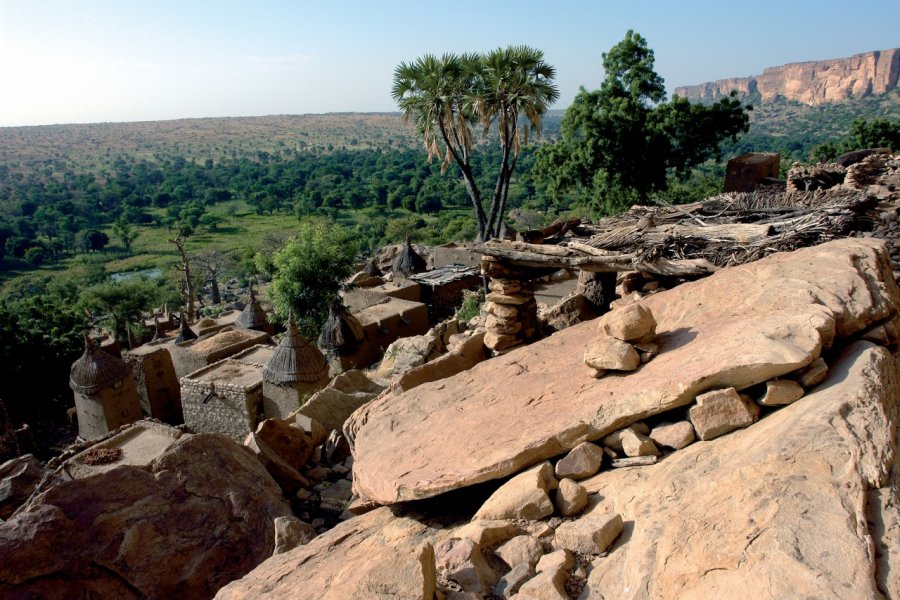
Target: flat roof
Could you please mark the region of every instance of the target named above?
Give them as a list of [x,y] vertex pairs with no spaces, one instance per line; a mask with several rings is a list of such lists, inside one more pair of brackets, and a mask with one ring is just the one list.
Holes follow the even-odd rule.
[[417,302],[390,297],[388,301],[374,305],[359,311],[352,313],[360,322],[363,326],[373,323],[378,323],[385,319],[403,314],[420,308],[425,308],[425,303]]
[[227,358],[188,374],[183,378],[194,381],[215,383],[222,382],[247,389],[263,382],[261,367],[241,362],[232,358]]

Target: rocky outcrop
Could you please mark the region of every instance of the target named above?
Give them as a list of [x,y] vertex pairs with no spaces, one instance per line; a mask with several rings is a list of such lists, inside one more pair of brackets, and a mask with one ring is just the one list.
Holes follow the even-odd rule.
[[[583,598],[801,598],[875,598],[886,592],[898,598],[897,557],[900,552],[900,506],[888,476],[899,476],[895,445],[900,407],[900,384],[893,358],[887,351],[863,341],[850,346],[833,365],[828,380],[806,397],[741,431],[710,442],[700,442],[675,453],[653,467],[607,471],[581,484],[600,495],[610,511],[622,514],[627,530],[606,557],[594,559]],[[884,506],[871,499],[892,496],[892,504]]]
[[859,54],[845,58],[789,64],[765,69],[761,75],[753,77],[720,80],[692,86],[677,87],[674,93],[693,101],[713,101],[726,96],[733,90],[738,91],[738,97],[743,100],[759,97],[764,103],[780,97],[810,105],[838,102],[853,97],[884,94],[896,88],[900,77],[900,48]]
[[353,414],[346,427],[355,431],[354,481],[356,492],[383,504],[428,497],[514,473],[527,466],[561,454],[584,441],[595,440],[643,418],[690,404],[705,391],[733,387],[739,391],[811,365],[836,338],[848,338],[896,317],[898,292],[883,244],[871,240],[847,239],[770,257],[757,262],[720,271],[714,275],[640,300],[656,319],[659,355],[636,371],[597,380],[582,361],[585,350],[596,339],[597,329],[592,323],[579,324],[539,342],[485,362],[450,379],[424,384],[407,393],[387,392]]
[[208,598],[229,581],[242,576],[271,555],[275,545],[275,518],[290,515],[290,508],[273,480],[250,453],[225,436],[214,434],[183,435],[148,466],[124,465],[80,479],[64,481],[35,497],[0,528],[0,596],[26,598]]
[[435,559],[432,543],[433,529],[412,518],[396,516],[387,508],[382,508],[346,522],[292,551],[274,556],[241,580],[234,582],[220,590],[215,598],[231,600],[261,598],[344,600],[353,598],[380,599],[430,599],[434,597],[436,582]]

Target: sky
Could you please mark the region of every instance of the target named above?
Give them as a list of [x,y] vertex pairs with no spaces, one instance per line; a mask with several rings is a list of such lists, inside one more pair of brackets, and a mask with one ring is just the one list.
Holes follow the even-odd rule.
[[581,86],[594,90],[603,79],[602,55],[631,29],[641,34],[655,52],[657,70],[669,88],[723,78],[760,74],[765,67],[800,61],[834,58],[900,46],[900,6],[896,0],[871,0],[860,6],[842,1],[577,0],[548,2],[496,0],[433,2],[426,0],[258,1],[200,0],[0,0],[0,126],[159,120],[180,118],[340,112],[383,112],[397,110],[389,94],[395,66],[427,53],[486,51],[511,44],[527,44],[540,49],[556,69],[561,98],[553,108],[566,108]]

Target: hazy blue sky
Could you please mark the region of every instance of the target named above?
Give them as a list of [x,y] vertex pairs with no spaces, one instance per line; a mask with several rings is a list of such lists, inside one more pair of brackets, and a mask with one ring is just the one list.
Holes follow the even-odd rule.
[[631,28],[642,34],[656,52],[657,68],[669,87],[727,77],[757,74],[765,67],[790,62],[840,57],[866,51],[900,46],[900,3],[896,0],[871,0],[867,2],[766,0],[554,1],[321,1],[265,2],[131,0],[89,1],[0,0],[0,126],[82,122],[153,120],[192,117],[396,110],[389,94],[395,65],[428,52],[481,51],[521,42],[544,50],[547,61],[557,68],[561,97],[557,109],[568,105],[581,85],[595,89],[602,79],[601,55]]

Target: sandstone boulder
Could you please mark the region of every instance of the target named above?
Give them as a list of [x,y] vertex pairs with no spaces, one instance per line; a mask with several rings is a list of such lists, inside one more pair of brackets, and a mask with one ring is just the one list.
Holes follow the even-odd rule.
[[486,358],[484,347],[484,333],[478,333],[466,338],[452,351],[424,364],[406,371],[396,379],[392,385],[392,389],[396,392],[407,391],[422,384],[447,378],[469,369]]
[[755,422],[759,415],[759,407],[747,397],[741,395],[733,388],[727,388],[708,392],[697,397],[697,404],[690,409],[689,414],[690,420],[700,440],[710,440],[740,428],[746,427]]
[[529,535],[520,535],[509,540],[500,546],[495,550],[495,554],[511,568],[523,563],[528,565],[533,568],[544,553],[543,544],[537,539]]
[[274,519],[291,513],[276,484],[249,452],[222,434],[184,435],[147,467],[125,465],[81,479],[64,481],[40,494],[0,528],[0,596],[8,598],[208,598],[229,581],[242,576],[274,552]]
[[495,571],[488,565],[478,545],[469,538],[451,538],[438,545],[435,549],[435,563],[438,574],[447,580],[455,582],[466,592],[484,595],[491,593],[499,578]]
[[300,428],[291,426],[285,421],[278,419],[266,419],[259,424],[256,431],[258,438],[287,463],[297,469],[301,468],[311,456],[314,446],[310,437]]
[[586,487],[603,497],[603,507],[622,514],[629,531],[606,557],[595,561],[582,599],[616,598],[627,600],[642,598],[874,598],[900,591],[895,575],[900,567],[900,506],[875,500],[897,483],[897,454],[895,433],[900,415],[900,378],[890,353],[866,343],[855,343],[834,364],[828,379],[818,389],[748,428],[708,443],[689,446],[653,467],[605,472],[585,482]]
[[676,423],[662,423],[655,427],[650,433],[650,438],[658,445],[678,450],[683,448],[692,443],[695,439],[695,432],[691,423],[687,421],[680,421]]
[[433,599],[436,588],[435,556],[431,540],[435,532],[415,519],[394,515],[389,508],[381,508],[342,523],[294,550],[273,556],[247,575],[221,589],[215,598],[222,599],[278,598],[289,600],[303,599],[316,600],[344,600],[352,598],[364,598],[377,600],[418,599]]
[[623,452],[629,457],[648,456],[654,456],[659,454],[655,444],[650,438],[629,428],[623,430],[620,440]]
[[476,513],[472,519],[487,519],[494,520],[517,519],[535,520],[543,518],[553,513],[553,505],[547,492],[559,486],[553,475],[553,469],[549,462],[545,462],[520,473],[505,483],[490,496]]
[[639,303],[631,303],[615,309],[601,317],[598,322],[597,327],[601,334],[615,338],[622,341],[630,341],[653,335],[657,326],[653,315],[647,307]]
[[797,372],[798,380],[801,385],[805,388],[811,388],[821,383],[827,377],[828,371],[828,366],[824,360],[820,357],[809,366]]
[[793,403],[801,398],[804,393],[803,387],[795,381],[788,379],[779,379],[766,382],[766,389],[763,395],[758,401],[762,406],[781,406]]
[[251,450],[262,465],[283,491],[286,497],[293,497],[300,489],[308,486],[309,482],[299,471],[297,466],[290,464],[277,452],[271,448],[256,432],[248,434],[244,442],[244,446]]
[[584,356],[584,363],[594,369],[601,371],[611,370],[622,371],[634,371],[641,363],[640,356],[631,344],[612,337],[601,337],[589,347]]
[[575,515],[582,511],[587,504],[588,499],[586,489],[582,486],[570,479],[562,479],[559,484],[559,488],[555,498],[555,504],[561,516],[566,517]]
[[705,391],[730,387],[740,390],[793,372],[812,363],[836,338],[844,339],[896,316],[897,287],[883,243],[854,237],[792,252],[774,254],[755,263],[724,269],[708,277],[641,299],[656,319],[660,354],[637,371],[596,380],[581,362],[585,351],[597,338],[594,324],[575,325],[543,340],[482,363],[451,378],[422,385],[407,393],[386,393],[353,414],[347,426],[355,430],[354,486],[365,496],[384,504],[429,497],[451,490],[514,474],[524,467],[560,455],[584,441],[596,440],[643,418],[687,405]]
[[299,546],[307,543],[317,535],[315,529],[310,525],[292,516],[287,516],[283,517],[278,517],[274,520],[275,534],[275,545],[274,554],[280,554],[289,551]]
[[579,519],[562,523],[556,530],[555,544],[559,547],[583,554],[599,554],[606,551],[623,530],[624,523],[620,514],[599,512],[598,508]]
[[28,454],[11,459],[0,465],[0,519],[9,519],[15,510],[27,500],[48,471],[43,466],[33,455]]
[[589,442],[583,442],[569,451],[565,457],[556,463],[555,470],[556,477],[560,478],[583,479],[596,473],[600,469],[603,457],[603,450],[598,446]]
[[327,430],[340,430],[347,419],[353,412],[383,391],[385,387],[366,376],[363,372],[356,370],[349,370],[334,378],[326,387],[316,393],[305,403],[300,408],[298,412],[319,422]]
[[513,597],[527,580],[531,579],[535,574],[534,568],[526,563],[521,563],[513,567],[509,572],[502,576],[494,590],[494,595],[506,599]]

